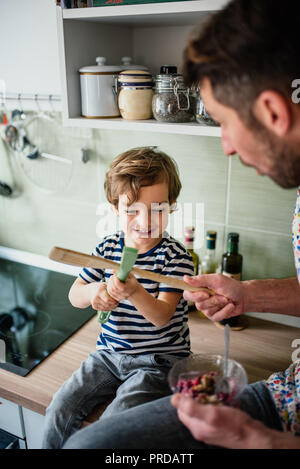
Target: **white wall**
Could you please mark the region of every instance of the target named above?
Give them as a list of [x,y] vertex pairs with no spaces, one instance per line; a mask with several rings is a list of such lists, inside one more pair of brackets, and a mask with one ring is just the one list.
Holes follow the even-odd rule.
[[56,26],[56,11],[55,0],[0,0],[0,26],[1,36],[0,59],[0,80],[4,80],[6,85],[6,92],[10,93],[49,94],[61,94],[59,71]]

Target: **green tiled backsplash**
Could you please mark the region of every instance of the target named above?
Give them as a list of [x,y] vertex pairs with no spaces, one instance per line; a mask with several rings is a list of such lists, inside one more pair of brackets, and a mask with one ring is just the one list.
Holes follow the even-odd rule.
[[[228,158],[223,155],[220,138],[187,136],[137,132],[94,130],[62,127],[60,113],[55,113],[54,120],[44,119],[33,123],[29,129],[31,139],[44,152],[55,154],[71,161],[71,165],[43,160],[38,165],[19,154],[12,154],[0,139],[0,180],[4,180],[15,188],[13,197],[0,197],[0,245],[27,251],[47,256],[52,246],[57,245],[90,253],[97,242],[96,225],[102,219],[97,213],[98,204],[106,202],[103,187],[105,172],[115,156],[129,148],[149,145],[153,145],[175,158],[178,165],[183,188],[178,201],[179,204],[204,204],[204,227],[196,226],[198,237],[208,229],[214,229],[218,232],[217,253],[220,258],[226,244],[226,236],[229,231],[240,232],[240,250],[244,258],[243,279],[295,276],[291,239],[291,221],[297,190],[283,190],[267,178],[258,176],[253,169],[245,168],[237,157]],[[90,160],[86,163],[81,162],[80,151],[85,144],[89,150]],[[204,245],[198,252],[203,257],[205,250]],[[192,221],[195,225],[195,209]]]

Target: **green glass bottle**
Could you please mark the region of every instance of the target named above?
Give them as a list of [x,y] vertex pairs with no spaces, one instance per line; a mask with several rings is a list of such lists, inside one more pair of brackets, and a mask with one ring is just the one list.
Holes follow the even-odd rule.
[[[240,281],[242,278],[242,271],[243,259],[242,255],[238,253],[239,233],[229,233],[228,235],[227,252],[223,254],[222,259],[222,274]],[[229,324],[231,328],[232,327],[242,329],[240,316],[236,316],[219,322],[223,325]]]

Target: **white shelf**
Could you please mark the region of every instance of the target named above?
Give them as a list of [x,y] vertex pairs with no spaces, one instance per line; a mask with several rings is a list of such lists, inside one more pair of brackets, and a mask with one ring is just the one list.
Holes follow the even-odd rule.
[[116,130],[154,132],[187,135],[221,137],[221,128],[191,123],[178,124],[170,123],[162,123],[155,120],[139,121],[126,121],[121,118],[113,119],[87,119],[80,117],[81,111],[80,86],[78,70],[82,67],[93,64],[97,56],[106,56],[108,64],[119,64],[122,56],[131,56],[134,63],[146,65],[154,76],[159,72],[160,66],[166,63],[170,63],[177,66],[178,72],[182,74],[182,54],[188,39],[194,30],[211,12],[220,10],[229,0],[188,0],[186,1],[128,5],[120,5],[101,7],[74,9],[63,9],[57,7],[58,40],[62,89],[62,100],[63,124],[67,126]]
[[161,25],[162,23],[176,21],[176,24],[190,24],[197,21],[197,13],[201,14],[204,12],[211,12],[220,10],[229,0],[188,0],[190,1],[141,4],[127,5],[120,5],[100,7],[72,9],[63,9],[63,19],[76,19],[81,20],[103,22],[109,21],[114,23],[119,22],[130,24],[137,23],[152,24],[156,23]]
[[220,127],[203,125],[194,122],[190,123],[165,123],[157,121],[153,119],[149,120],[137,120],[131,121],[120,118],[104,119],[89,119],[81,117],[64,119],[63,124],[67,126],[89,128],[112,130],[135,131],[153,132],[200,136],[221,137],[221,131]]

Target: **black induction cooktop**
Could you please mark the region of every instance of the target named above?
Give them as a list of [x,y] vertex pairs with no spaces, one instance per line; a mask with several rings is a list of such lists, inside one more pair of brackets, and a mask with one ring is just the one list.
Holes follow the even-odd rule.
[[9,260],[0,259],[0,368],[4,369],[25,377],[29,372],[39,364],[91,318],[96,313],[91,307],[84,309],[73,308],[68,299],[68,292],[75,278],[70,275]]

